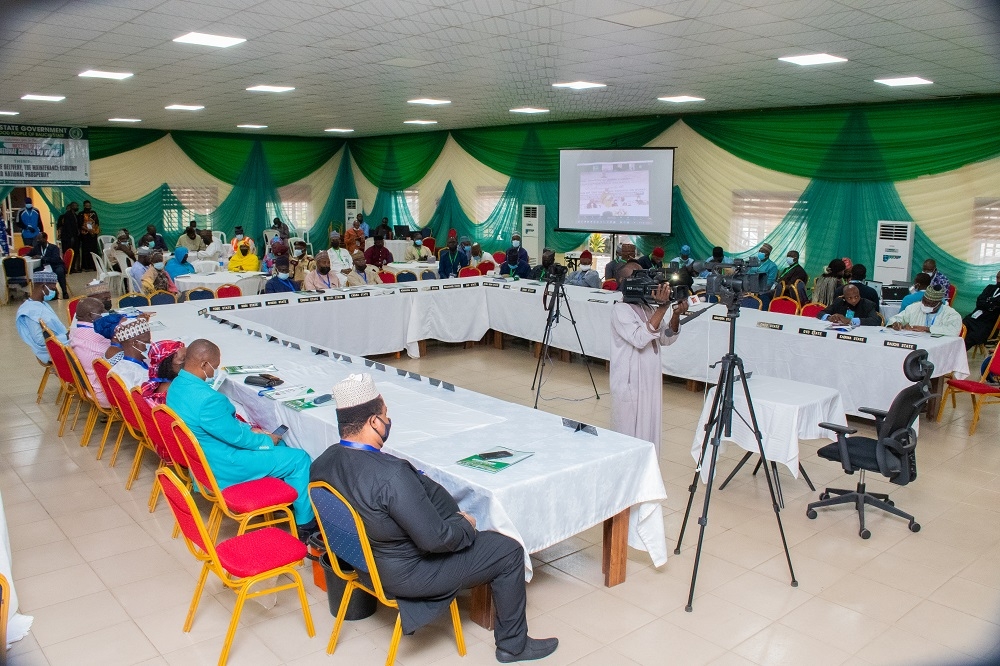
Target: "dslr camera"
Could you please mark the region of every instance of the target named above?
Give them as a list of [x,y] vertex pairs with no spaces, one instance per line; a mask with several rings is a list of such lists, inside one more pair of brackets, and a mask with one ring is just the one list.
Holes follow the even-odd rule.
[[686,268],[681,266],[676,262],[671,262],[663,267],[637,270],[628,278],[622,281],[619,286],[624,302],[634,304],[645,304],[655,308],[658,304],[653,301],[653,294],[664,282],[671,286],[671,297],[674,302],[684,300],[691,295],[691,289],[692,279]]

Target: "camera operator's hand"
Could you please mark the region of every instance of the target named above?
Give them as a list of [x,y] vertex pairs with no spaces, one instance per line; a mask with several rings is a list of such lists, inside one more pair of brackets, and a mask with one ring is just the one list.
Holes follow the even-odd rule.
[[689,305],[687,299],[675,303],[673,314],[673,318],[678,318],[689,310]]
[[671,289],[669,283],[663,283],[655,289],[652,295],[654,300],[659,304],[662,309],[669,305],[670,301]]

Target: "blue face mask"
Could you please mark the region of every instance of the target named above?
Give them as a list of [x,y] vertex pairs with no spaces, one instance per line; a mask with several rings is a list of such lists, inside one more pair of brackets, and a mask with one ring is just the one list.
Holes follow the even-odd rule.
[[521,244],[521,241],[519,240],[513,240],[511,244],[513,248],[519,248]]
[[31,210],[33,208],[33,204],[29,203],[26,203],[25,205],[25,209],[27,210]]
[[289,273],[285,272],[286,273],[278,273],[277,276],[279,280],[287,280],[289,277]]
[[418,240],[420,239],[414,241],[414,245],[417,247],[421,247],[422,245],[422,240]]
[[43,296],[44,301],[49,301],[53,300],[56,296],[57,292],[54,290],[48,290],[50,291],[46,291],[46,292]]
[[788,266],[792,266],[795,262],[793,258],[791,257],[786,257],[786,263]]
[[762,261],[762,262],[766,260],[766,254],[762,252],[758,252],[757,255],[758,260]]
[[162,262],[157,262],[153,264],[154,268],[158,270],[163,270],[165,264],[161,261]]

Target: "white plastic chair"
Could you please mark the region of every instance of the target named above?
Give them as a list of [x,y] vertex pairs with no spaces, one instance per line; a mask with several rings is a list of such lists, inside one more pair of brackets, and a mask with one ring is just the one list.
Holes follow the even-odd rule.
[[264,237],[265,241],[265,253],[267,248],[269,248],[271,242],[274,237],[278,236],[278,230],[268,229],[263,232]]
[[111,235],[99,235],[98,238],[100,246],[101,252],[103,253],[105,249],[115,243],[115,237]]
[[102,257],[95,253],[91,252],[92,257],[95,265],[99,271],[98,279],[108,284],[110,294],[114,298],[124,295],[124,286],[122,280],[122,273],[115,271],[109,271]]
[[213,238],[220,243],[220,245],[227,245],[226,235],[222,232],[213,230],[212,233]]

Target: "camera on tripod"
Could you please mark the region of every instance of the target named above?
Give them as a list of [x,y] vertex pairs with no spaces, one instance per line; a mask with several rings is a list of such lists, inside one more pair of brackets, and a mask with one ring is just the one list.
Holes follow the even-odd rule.
[[548,269],[545,281],[548,283],[562,283],[565,281],[568,271],[566,266],[561,264],[553,263]]
[[686,268],[681,266],[676,262],[670,262],[667,266],[636,270],[631,276],[620,283],[620,289],[625,303],[636,304],[645,304],[653,307],[657,305],[653,300],[653,296],[662,284],[669,284],[671,288],[671,299],[678,302],[687,299],[691,294],[692,279]]
[[731,264],[713,261],[705,262],[695,262],[693,267],[696,272],[708,271],[705,292],[706,296],[716,296],[720,302],[730,307],[739,302],[742,297],[748,294],[757,294],[766,290],[766,273],[750,273],[749,269],[761,266],[758,257],[751,257],[747,259],[734,258]]

